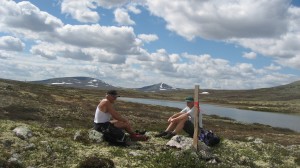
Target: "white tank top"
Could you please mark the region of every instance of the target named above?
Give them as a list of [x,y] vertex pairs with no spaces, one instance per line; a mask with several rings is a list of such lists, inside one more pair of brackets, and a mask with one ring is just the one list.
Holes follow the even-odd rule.
[[95,113],[95,115],[94,122],[97,123],[104,123],[110,121],[111,117],[111,114],[109,113],[102,112],[98,107],[98,105]]

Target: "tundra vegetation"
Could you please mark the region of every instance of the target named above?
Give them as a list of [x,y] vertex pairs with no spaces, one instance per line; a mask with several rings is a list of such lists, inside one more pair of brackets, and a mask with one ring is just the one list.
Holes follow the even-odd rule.
[[[103,141],[97,142],[88,138],[93,126],[94,111],[99,101],[105,94],[105,90],[97,90],[79,89],[54,86],[48,86],[0,79],[0,167],[104,167],[203,167],[300,167],[300,133],[295,132],[287,129],[277,128],[259,124],[243,124],[227,118],[204,115],[203,123],[206,129],[212,129],[221,139],[221,143],[208,149],[214,159],[203,158],[190,151],[184,151],[166,146],[167,140],[160,138],[156,138],[152,135],[164,129],[167,125],[166,121],[169,116],[181,109],[117,101],[115,108],[132,122],[134,128],[147,130],[151,139],[146,142],[138,142],[131,146],[127,147],[112,146]],[[202,96],[202,101],[213,103],[221,103],[242,108],[249,107],[256,109],[264,108],[269,109],[277,109],[281,107],[286,110],[278,110],[278,112],[299,113],[298,92],[292,91],[286,93],[288,87],[274,89],[270,91],[267,89],[243,91],[208,91],[212,94]],[[168,92],[146,93],[128,89],[123,89],[118,92],[128,97],[155,98],[159,99],[180,100],[184,97],[193,93],[193,90],[183,90]],[[24,135],[19,135],[15,132],[20,128],[25,128],[29,131]],[[289,89],[293,89],[299,85],[293,85]],[[181,134],[185,136],[183,131]]]

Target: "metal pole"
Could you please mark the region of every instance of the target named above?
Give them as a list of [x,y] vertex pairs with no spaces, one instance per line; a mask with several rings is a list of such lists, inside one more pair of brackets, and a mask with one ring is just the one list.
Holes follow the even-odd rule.
[[194,147],[197,151],[198,145],[199,129],[199,115],[200,111],[199,104],[199,85],[195,85],[194,96],[194,109],[195,107],[194,116],[194,127],[193,144]]

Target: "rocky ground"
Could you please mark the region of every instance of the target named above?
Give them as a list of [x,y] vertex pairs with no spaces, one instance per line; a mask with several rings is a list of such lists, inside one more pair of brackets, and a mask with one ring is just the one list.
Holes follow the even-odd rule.
[[[146,142],[132,142],[132,146],[126,147],[112,146],[102,140],[102,135],[95,135],[92,129],[76,129],[59,127],[51,128],[45,128],[40,124],[35,122],[29,123],[18,122],[6,120],[1,122],[1,136],[0,140],[2,144],[0,159],[0,167],[83,167],[83,165],[96,166],[98,162],[91,160],[100,159],[107,159],[111,161],[115,167],[159,167],[163,168],[168,167],[299,167],[300,145],[289,145],[285,146],[278,143],[266,143],[263,139],[255,137],[247,137],[243,140],[234,140],[223,138],[220,144],[214,147],[207,147],[204,143],[199,142],[200,149],[196,152],[190,148],[179,149],[165,145],[170,141],[162,138],[156,138],[153,136],[154,132],[146,133],[152,138]],[[189,142],[192,142],[191,137]]]
[[[256,124],[247,125],[231,120],[214,116],[204,116],[204,127],[212,130],[221,137],[221,143],[214,147],[207,147],[200,141],[201,147],[197,153],[191,149],[178,149],[166,145],[169,140],[154,137],[153,134],[166,128],[166,118],[180,109],[131,103],[118,101],[115,106],[118,111],[130,119],[135,129],[146,129],[151,139],[146,142],[137,142],[128,147],[122,147],[112,146],[102,140],[100,134],[97,139],[91,135],[94,111],[99,99],[104,96],[105,91],[85,90],[45,86],[9,81],[0,81],[0,167],[83,167],[88,164],[96,166],[101,163],[118,167],[300,167],[300,134],[289,130]],[[19,133],[20,129],[25,129],[25,133]],[[180,133],[185,137],[186,133]]]

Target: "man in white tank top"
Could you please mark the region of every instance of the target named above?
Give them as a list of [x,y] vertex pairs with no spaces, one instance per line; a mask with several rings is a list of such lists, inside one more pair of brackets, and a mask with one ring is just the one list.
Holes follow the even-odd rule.
[[113,104],[119,96],[116,90],[109,90],[106,94],[105,98],[101,100],[96,109],[94,121],[96,130],[99,131],[101,130],[101,126],[103,126],[109,124],[113,124],[115,127],[123,129],[130,134],[130,138],[133,140],[145,141],[148,140],[148,137],[144,135],[136,134],[133,130],[128,120],[120,115],[113,107]]

